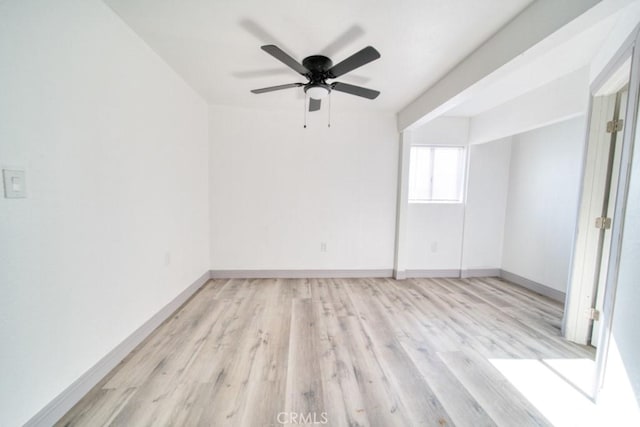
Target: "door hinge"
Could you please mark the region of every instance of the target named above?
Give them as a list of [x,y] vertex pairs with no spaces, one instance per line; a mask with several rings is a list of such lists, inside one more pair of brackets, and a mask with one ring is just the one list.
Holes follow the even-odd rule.
[[591,308],[589,312],[589,320],[599,321],[600,316],[600,312],[596,309],[595,308]]
[[611,227],[611,218],[605,217],[599,217],[595,219],[595,227],[598,229],[604,230],[612,228]]
[[614,120],[607,122],[607,133],[612,133],[620,131],[623,129],[623,119],[618,119],[620,120]]

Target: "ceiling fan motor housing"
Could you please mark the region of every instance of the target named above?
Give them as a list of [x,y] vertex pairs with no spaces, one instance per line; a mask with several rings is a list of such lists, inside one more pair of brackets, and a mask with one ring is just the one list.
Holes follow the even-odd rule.
[[302,65],[310,71],[309,76],[312,81],[317,80],[317,82],[323,81],[330,76],[328,76],[328,71],[333,65],[332,61],[328,57],[320,55],[313,55],[306,58],[302,61]]
[[320,55],[313,55],[305,58],[302,62],[303,66],[310,71],[306,75],[310,82],[304,86],[304,90],[311,98],[318,99],[322,99],[328,95],[332,88],[326,83],[326,79],[330,78],[328,71],[333,65],[332,61],[328,57]]

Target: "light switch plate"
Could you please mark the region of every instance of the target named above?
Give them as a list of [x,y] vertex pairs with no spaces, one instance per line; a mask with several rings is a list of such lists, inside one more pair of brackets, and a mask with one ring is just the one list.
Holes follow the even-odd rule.
[[24,170],[8,169],[4,169],[3,172],[4,188],[5,198],[26,198],[26,183],[25,172]]

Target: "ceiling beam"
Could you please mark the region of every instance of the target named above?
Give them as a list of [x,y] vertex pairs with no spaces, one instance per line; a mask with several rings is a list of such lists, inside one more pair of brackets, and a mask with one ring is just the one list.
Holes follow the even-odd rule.
[[421,125],[441,115],[470,98],[481,89],[485,88],[512,71],[525,65],[551,48],[570,39],[635,0],[536,0],[457,65],[442,78],[399,112],[397,116],[398,127],[400,131]]
[[586,114],[589,104],[589,67],[584,67],[573,72],[563,76],[545,85],[532,90],[497,107],[474,116],[470,121],[468,137],[469,144],[475,144],[493,141],[532,130]]

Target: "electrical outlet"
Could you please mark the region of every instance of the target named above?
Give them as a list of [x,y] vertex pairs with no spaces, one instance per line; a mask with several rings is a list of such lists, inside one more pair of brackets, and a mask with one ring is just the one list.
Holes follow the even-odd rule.
[[436,253],[438,250],[438,242],[432,242],[431,245],[431,252]]
[[327,250],[327,246],[326,242],[321,242],[320,245],[320,251],[322,252],[326,252]]

